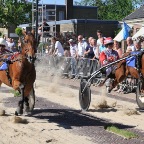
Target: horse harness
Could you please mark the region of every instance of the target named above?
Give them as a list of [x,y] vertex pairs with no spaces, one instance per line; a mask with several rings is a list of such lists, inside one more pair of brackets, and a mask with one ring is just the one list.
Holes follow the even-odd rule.
[[12,64],[17,61],[20,61],[22,59],[17,59],[13,60],[16,56],[20,54],[21,53],[15,53],[15,54],[11,56],[10,60],[8,59],[3,59],[3,61],[7,63],[8,68],[5,70],[6,74],[7,77],[10,84],[11,86],[12,84],[12,78],[10,77],[9,66],[11,64]]

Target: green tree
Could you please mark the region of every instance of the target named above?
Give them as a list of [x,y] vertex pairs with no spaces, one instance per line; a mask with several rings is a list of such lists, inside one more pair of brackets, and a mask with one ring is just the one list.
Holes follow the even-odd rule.
[[[2,27],[8,28],[10,25],[14,25],[16,27],[20,24],[26,23],[30,23],[31,21],[31,4],[29,3],[24,2],[26,1],[14,0],[1,0],[0,15],[1,22],[0,22]],[[26,17],[26,14],[30,15],[28,16],[30,17]]]
[[144,1],[142,0],[82,0],[79,2],[74,3],[77,5],[92,6],[97,6],[98,8],[98,19],[105,20],[121,20],[125,17],[131,13],[138,7],[143,4],[144,4]]

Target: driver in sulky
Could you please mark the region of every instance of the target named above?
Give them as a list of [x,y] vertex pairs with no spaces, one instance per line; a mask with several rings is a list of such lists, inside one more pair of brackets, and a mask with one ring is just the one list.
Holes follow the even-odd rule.
[[[104,45],[106,46],[106,49],[100,53],[100,62],[101,66],[103,66],[110,63],[115,61],[119,59],[119,55],[118,55],[117,51],[113,50],[113,46],[114,42],[111,37],[107,37],[104,41]],[[113,68],[113,66],[112,66],[106,69],[106,75],[109,75]]]
[[[106,39],[105,37],[104,44],[106,48],[105,50],[100,53],[100,58],[99,56],[101,66],[105,66],[105,65],[115,61],[119,59],[119,56],[117,51],[113,50],[113,46],[114,42],[111,37],[107,37]],[[116,66],[114,65],[107,67],[104,72],[106,75],[106,77],[109,77],[112,72],[113,74],[113,72],[116,68]],[[112,79],[110,78],[107,79],[105,84],[107,88],[107,92],[109,93],[109,89],[112,83]]]

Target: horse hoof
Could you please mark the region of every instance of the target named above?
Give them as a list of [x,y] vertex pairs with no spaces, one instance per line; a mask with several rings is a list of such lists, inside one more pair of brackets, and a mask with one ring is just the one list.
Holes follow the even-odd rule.
[[111,92],[110,87],[106,87],[107,93],[110,93]]
[[18,116],[18,112],[16,111],[15,110],[15,115]]
[[23,108],[22,110],[19,106],[16,111],[18,114],[22,115],[23,113]]

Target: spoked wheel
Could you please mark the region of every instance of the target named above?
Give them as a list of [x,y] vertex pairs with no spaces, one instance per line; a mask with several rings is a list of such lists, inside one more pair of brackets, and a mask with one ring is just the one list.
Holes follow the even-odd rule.
[[139,108],[144,110],[144,94],[142,91],[141,93],[142,87],[142,81],[139,81],[137,86],[136,93],[136,100],[139,107]]
[[91,99],[91,92],[90,87],[91,86],[87,85],[83,93],[82,92],[84,88],[87,83],[87,81],[82,79],[80,83],[79,96],[79,102],[82,109],[82,110],[87,111],[90,105]]

